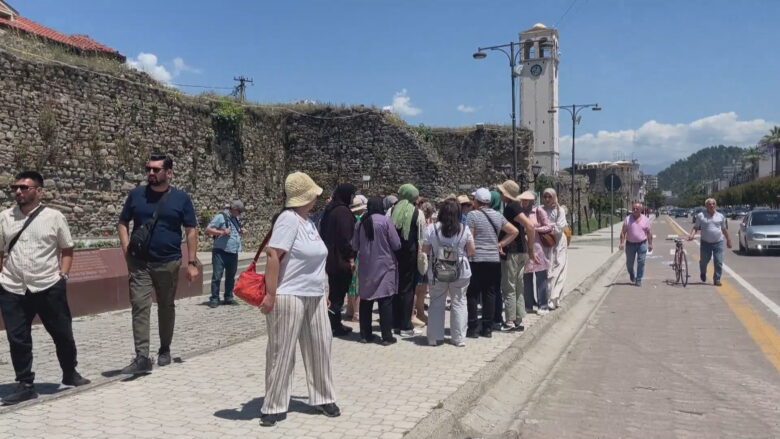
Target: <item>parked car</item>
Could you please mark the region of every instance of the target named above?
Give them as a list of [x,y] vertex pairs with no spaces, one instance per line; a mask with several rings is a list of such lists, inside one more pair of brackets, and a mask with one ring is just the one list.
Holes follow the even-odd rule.
[[747,216],[749,210],[743,207],[737,207],[739,208],[735,208],[733,212],[731,213],[730,218],[736,220],[741,219]]
[[687,210],[679,208],[674,210],[673,215],[675,218],[682,217],[688,217],[688,213]]
[[692,223],[694,223],[695,225],[697,215],[705,210],[703,209],[705,208],[700,207],[693,209],[693,210],[691,214]]
[[756,251],[760,252],[767,250],[780,250],[780,210],[754,210],[749,213],[741,223],[738,233],[739,247],[740,251],[745,253],[750,254]]

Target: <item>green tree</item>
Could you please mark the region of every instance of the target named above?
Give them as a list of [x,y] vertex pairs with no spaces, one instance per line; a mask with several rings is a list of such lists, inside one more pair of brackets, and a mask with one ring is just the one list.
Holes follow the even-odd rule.
[[780,176],[780,154],[780,126],[774,126],[769,133],[762,138],[759,143],[761,146],[768,147],[772,147],[774,150],[774,176]]
[[762,156],[762,152],[760,148],[756,146],[754,146],[746,149],[742,157],[743,161],[750,163],[751,167],[751,171],[754,179],[756,177],[758,170],[758,164]]
[[649,190],[645,196],[645,201],[648,206],[656,209],[661,206],[665,205],[666,199],[661,190],[656,188],[656,189]]

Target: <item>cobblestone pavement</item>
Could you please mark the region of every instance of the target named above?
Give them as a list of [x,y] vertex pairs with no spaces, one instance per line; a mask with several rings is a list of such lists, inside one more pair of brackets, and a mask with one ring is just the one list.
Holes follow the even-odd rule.
[[[165,368],[158,368],[149,376],[119,381],[78,392],[67,391],[63,397],[20,407],[1,409],[0,437],[181,437],[203,438],[248,436],[277,437],[400,437],[433,410],[447,409],[444,400],[487,363],[493,361],[520,333],[496,333],[492,339],[468,340],[465,349],[448,345],[428,347],[423,336],[402,340],[390,347],[357,343],[357,336],[347,339],[335,339],[333,347],[334,375],[342,417],[331,419],[316,414],[306,405],[307,393],[302,363],[298,361],[293,388],[294,400],[287,420],[270,429],[259,428],[258,417],[262,401],[266,338],[255,336],[264,332],[264,320],[256,309],[244,305],[211,309],[202,305],[205,297],[177,300],[177,322],[173,348],[174,357],[182,355],[184,360]],[[121,311],[77,319],[74,324],[82,374],[92,379],[109,380],[101,375],[124,366],[133,353],[129,311]],[[43,328],[34,329],[36,364],[39,391],[51,393],[56,387],[60,377],[52,343]],[[570,290],[609,257],[609,250],[601,244],[572,245],[572,269],[566,286]],[[5,342],[0,349],[0,378],[6,393],[14,378]],[[525,320],[530,328],[538,319],[532,315]]]

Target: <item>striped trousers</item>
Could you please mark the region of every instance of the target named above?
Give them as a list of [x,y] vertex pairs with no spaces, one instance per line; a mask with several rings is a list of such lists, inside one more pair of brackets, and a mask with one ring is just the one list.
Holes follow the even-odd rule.
[[328,320],[325,296],[312,297],[288,295],[278,295],[273,310],[266,316],[268,340],[266,354],[265,385],[265,395],[261,412],[265,414],[287,413],[291,395],[296,352],[296,346],[299,342],[306,372],[310,405],[319,405],[336,402],[332,376],[331,355],[332,331]]

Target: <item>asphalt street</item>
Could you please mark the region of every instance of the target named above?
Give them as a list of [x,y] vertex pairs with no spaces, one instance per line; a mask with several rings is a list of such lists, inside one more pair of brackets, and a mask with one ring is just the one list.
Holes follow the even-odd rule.
[[[685,287],[673,283],[674,274],[670,266],[674,244],[667,236],[681,233],[666,216],[654,222],[655,250],[649,257],[642,288],[630,284],[624,267],[616,277],[611,290],[562,359],[550,372],[534,398],[521,413],[518,430],[523,438],[628,437],[644,438],[733,437],[780,437],[780,339],[777,316],[770,307],[780,302],[777,281],[778,256],[745,256],[728,250],[725,262],[742,280],[726,272],[722,287],[712,286],[711,264],[707,283],[700,282],[698,264],[699,249],[696,242],[685,243],[690,267],[690,283]],[[680,224],[690,232],[691,223]],[[758,300],[756,293],[768,300]],[[730,230],[736,234],[735,223]]]

